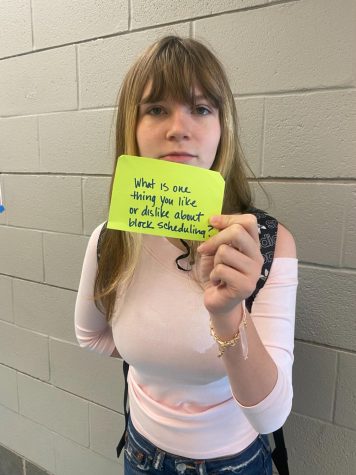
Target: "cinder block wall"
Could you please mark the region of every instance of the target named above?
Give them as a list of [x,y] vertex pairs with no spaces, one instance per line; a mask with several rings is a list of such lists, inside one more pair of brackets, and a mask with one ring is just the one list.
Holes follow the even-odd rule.
[[[73,331],[73,310],[83,257],[90,232],[107,216],[106,200],[114,156],[112,123],[118,87],[129,65],[143,48],[162,35],[172,33],[204,39],[226,64],[240,116],[241,137],[246,157],[272,198],[270,205],[252,179],[258,204],[277,216],[295,234],[300,261],[300,287],[297,312],[294,380],[295,394],[293,412],[285,426],[292,475],[352,475],[356,465],[356,297],[356,266],[355,51],[355,1],[309,0],[282,1],[248,0],[193,1],[139,0],[72,0],[1,0],[0,7],[0,175],[6,212],[0,215],[0,424],[1,466],[14,467],[9,475],[30,471],[25,459],[55,475],[117,475],[123,468],[115,458],[114,447],[123,427],[121,362],[79,349]],[[13,452],[25,460],[19,464],[3,459]]]

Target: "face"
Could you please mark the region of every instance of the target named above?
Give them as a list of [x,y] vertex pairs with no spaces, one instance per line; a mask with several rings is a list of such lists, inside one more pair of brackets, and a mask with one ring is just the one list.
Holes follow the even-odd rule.
[[208,169],[213,165],[221,135],[219,111],[211,105],[198,88],[194,91],[196,105],[183,104],[171,99],[166,99],[153,103],[146,103],[145,98],[149,96],[150,84],[145,88],[139,108],[139,114],[136,135],[140,156],[182,163]]

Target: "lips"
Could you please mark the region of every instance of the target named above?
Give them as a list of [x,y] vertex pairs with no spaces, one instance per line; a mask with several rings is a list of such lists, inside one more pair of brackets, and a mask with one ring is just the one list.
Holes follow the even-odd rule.
[[187,162],[196,156],[185,152],[169,152],[168,154],[160,156],[160,158],[167,161],[180,162]]

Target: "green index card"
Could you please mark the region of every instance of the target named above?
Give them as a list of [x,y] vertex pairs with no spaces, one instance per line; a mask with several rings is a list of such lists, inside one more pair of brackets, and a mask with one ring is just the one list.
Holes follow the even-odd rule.
[[198,167],[150,158],[122,155],[118,160],[115,174],[109,214],[108,228],[192,240],[204,241],[217,232],[208,222],[211,216],[221,214],[224,191],[224,180],[220,173]]

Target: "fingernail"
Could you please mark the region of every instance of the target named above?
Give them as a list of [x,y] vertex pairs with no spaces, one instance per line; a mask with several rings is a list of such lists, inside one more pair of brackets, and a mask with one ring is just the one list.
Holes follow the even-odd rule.
[[209,221],[210,221],[210,222],[213,226],[214,224],[218,224],[220,220],[219,216],[212,216]]

